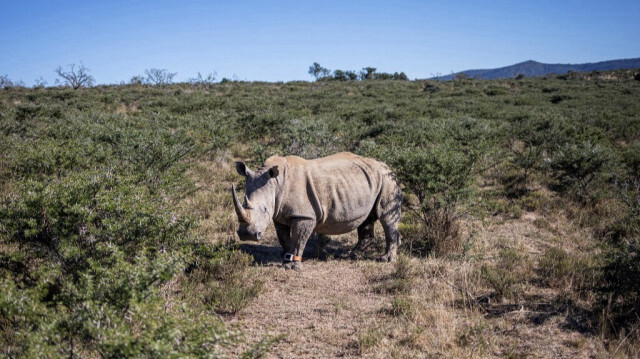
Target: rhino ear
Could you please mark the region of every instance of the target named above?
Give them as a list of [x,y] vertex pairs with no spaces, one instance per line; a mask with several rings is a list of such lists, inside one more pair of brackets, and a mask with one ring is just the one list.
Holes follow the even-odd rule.
[[274,166],[270,168],[268,172],[269,178],[274,178],[278,176],[279,174],[278,166]]
[[246,166],[244,162],[239,161],[234,163],[236,164],[236,169],[238,173],[239,174],[246,177],[251,175],[252,173],[252,171]]

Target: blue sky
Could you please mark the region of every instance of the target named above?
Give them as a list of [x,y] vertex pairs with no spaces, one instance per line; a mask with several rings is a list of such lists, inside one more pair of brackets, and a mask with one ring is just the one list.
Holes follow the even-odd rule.
[[125,81],[149,68],[163,68],[177,73],[176,80],[185,81],[197,74],[217,71],[219,80],[223,77],[260,81],[312,80],[306,71],[314,61],[330,69],[357,70],[369,65],[385,72],[403,71],[411,78],[422,78],[470,69],[501,67],[530,59],[550,63],[579,63],[640,57],[640,0],[580,1],[545,0],[527,1],[407,1],[303,1],[276,0],[272,1],[61,1],[0,0],[0,74],[30,86],[41,76],[52,86],[57,66],[81,62],[90,69],[97,83],[117,83]]

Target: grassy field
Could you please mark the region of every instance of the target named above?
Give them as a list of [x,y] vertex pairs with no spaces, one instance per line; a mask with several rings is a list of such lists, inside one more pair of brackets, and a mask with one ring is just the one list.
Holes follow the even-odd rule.
[[[623,357],[640,355],[640,81],[634,80],[634,70],[489,81],[462,79],[443,82],[387,80],[274,83],[229,82],[200,87],[196,84],[100,86],[86,89],[14,87],[0,90],[0,351],[7,357],[323,357],[344,356],[385,357]],[[358,253],[350,253],[357,234],[313,238],[306,251],[304,272],[286,271],[280,267],[280,249],[272,225],[262,243],[236,243],[236,220],[229,189],[232,183],[244,184],[233,163],[241,159],[254,168],[274,154],[315,158],[347,150],[384,161],[396,172],[404,191],[401,258],[395,263],[379,263],[371,260],[382,251],[384,237],[378,225],[375,240]]]

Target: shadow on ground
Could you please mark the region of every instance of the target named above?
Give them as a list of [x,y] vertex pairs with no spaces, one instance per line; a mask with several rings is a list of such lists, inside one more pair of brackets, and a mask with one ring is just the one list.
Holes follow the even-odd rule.
[[[377,243],[364,243],[358,251],[352,252],[353,245],[339,240],[331,240],[330,237],[322,235],[314,235],[308,240],[303,256],[303,260],[308,259],[313,259],[326,260],[327,258],[338,259],[374,259],[376,255],[380,255]],[[276,265],[282,263],[282,258],[284,253],[282,247],[275,241],[267,241],[262,243],[254,242],[241,242],[240,249],[244,252],[253,256],[256,264],[261,265]]]
[[582,307],[570,299],[565,298],[561,296],[551,298],[547,298],[537,295],[526,295],[521,299],[520,303],[500,303],[499,301],[492,303],[492,299],[497,299],[492,295],[477,297],[474,304],[467,301],[457,300],[453,303],[460,308],[465,307],[471,304],[477,305],[480,310],[484,312],[486,318],[490,319],[520,314],[529,320],[533,325],[542,325],[551,318],[558,316],[564,318],[564,323],[562,327],[567,330],[583,333],[594,333],[594,316],[592,312]]

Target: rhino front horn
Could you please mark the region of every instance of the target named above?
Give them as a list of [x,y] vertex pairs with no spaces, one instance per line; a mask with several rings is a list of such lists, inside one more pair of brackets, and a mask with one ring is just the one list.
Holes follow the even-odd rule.
[[241,205],[236,193],[235,184],[232,184],[232,188],[231,188],[233,196],[234,206],[237,215],[240,222],[243,223],[248,223],[250,222],[250,218],[249,213],[246,212],[246,211]]

